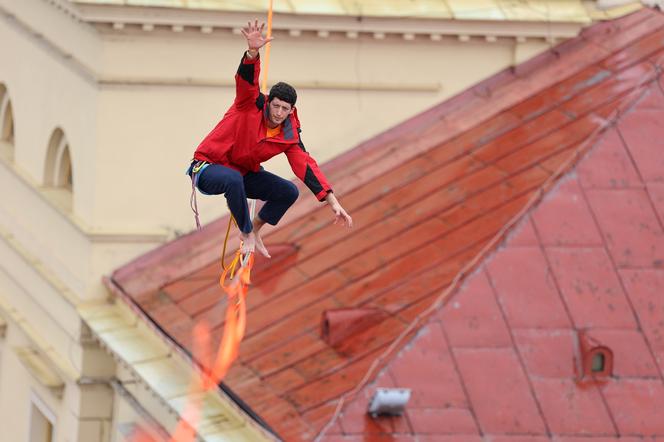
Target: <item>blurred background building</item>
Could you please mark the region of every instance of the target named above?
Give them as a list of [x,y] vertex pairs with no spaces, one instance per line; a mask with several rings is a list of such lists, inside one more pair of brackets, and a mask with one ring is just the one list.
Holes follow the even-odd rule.
[[[182,410],[165,399],[186,395],[192,371],[185,358],[156,337],[159,331],[139,322],[137,312],[119,302],[112,316],[104,312],[110,295],[101,280],[119,266],[193,229],[193,220],[188,204],[190,185],[184,171],[197,144],[219,120],[234,98],[233,76],[245,46],[239,30],[248,20],[264,20],[268,1],[194,0],[0,0],[0,429],[7,441],[54,442],[104,442],[125,440],[139,423],[150,429],[171,429]],[[298,106],[306,148],[321,165],[400,122],[463,91],[494,74],[525,61],[575,36],[592,23],[619,17],[642,8],[641,2],[552,0],[508,1],[494,0],[276,1],[268,84],[284,79],[299,90]],[[235,403],[221,394],[211,400],[218,413],[201,435],[208,440],[259,440],[273,437]],[[85,322],[97,319],[95,332],[112,331],[120,322],[134,325],[132,333],[108,335],[125,353],[119,365],[117,353],[101,347]],[[203,222],[210,222],[226,213],[220,198],[200,198]],[[138,376],[131,367],[147,360],[163,358],[166,375],[154,367]],[[268,162],[267,169],[284,176],[293,177],[284,158]]]

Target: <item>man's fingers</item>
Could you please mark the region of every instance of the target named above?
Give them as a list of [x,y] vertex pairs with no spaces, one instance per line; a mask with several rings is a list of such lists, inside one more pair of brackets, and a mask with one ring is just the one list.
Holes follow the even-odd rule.
[[352,218],[344,210],[343,214],[344,222],[345,226],[352,227]]

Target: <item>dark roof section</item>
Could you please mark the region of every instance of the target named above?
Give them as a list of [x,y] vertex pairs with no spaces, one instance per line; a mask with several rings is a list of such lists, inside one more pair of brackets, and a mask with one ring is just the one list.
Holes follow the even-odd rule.
[[[377,357],[456,279],[475,266],[504,237],[511,222],[516,221],[628,109],[662,76],[664,39],[664,15],[653,10],[647,9],[620,19],[591,26],[579,36],[512,70],[506,70],[459,95],[366,142],[323,167],[357,226],[351,231],[331,225],[330,209],[304,197],[265,241],[275,254],[271,261],[257,260],[249,296],[248,326],[240,357],[224,382],[287,440],[310,440],[331,417],[335,398],[357,385]],[[115,271],[111,279],[179,344],[188,349],[193,322],[206,318],[221,333],[224,303],[216,283],[220,271],[218,256],[227,220],[223,219],[160,248]],[[380,309],[385,319],[358,329],[356,334],[331,348],[321,336],[321,320],[325,310],[354,307]]]

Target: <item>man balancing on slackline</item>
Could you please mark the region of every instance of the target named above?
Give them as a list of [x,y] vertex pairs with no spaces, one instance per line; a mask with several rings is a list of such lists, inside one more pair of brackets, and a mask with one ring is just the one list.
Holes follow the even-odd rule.
[[[252,252],[256,249],[265,256],[270,257],[258,233],[265,223],[276,225],[288,209],[298,198],[298,189],[293,183],[264,170],[260,164],[280,153],[285,153],[293,171],[315,195],[318,200],[327,202],[334,213],[335,223],[340,222],[352,228],[352,219],[337,200],[330,186],[313,158],[307,153],[300,137],[301,130],[295,106],[297,95],[294,87],[282,82],[273,85],[267,97],[259,91],[260,58],[258,50],[273,39],[263,37],[264,23],[259,26],[257,21],[241,30],[248,45],[235,76],[236,94],[234,102],[222,119],[198,146],[188,173],[202,193],[215,195],[224,194],[230,210],[238,225],[243,244],[242,253]],[[266,202],[254,220],[250,219],[247,198],[258,199]]]

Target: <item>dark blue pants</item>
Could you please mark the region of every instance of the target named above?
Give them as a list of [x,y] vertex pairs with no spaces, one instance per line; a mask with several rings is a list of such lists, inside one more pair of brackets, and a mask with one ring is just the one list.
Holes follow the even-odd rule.
[[250,172],[243,176],[236,170],[218,164],[210,164],[199,174],[197,186],[203,193],[214,195],[224,194],[230,210],[242,232],[247,233],[252,232],[252,223],[247,202],[247,198],[262,200],[266,202],[260,211],[258,215],[265,222],[272,225],[276,225],[291,205],[297,200],[299,192],[296,186],[291,182],[262,169],[258,172]]

